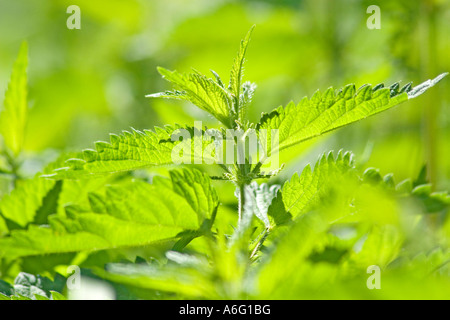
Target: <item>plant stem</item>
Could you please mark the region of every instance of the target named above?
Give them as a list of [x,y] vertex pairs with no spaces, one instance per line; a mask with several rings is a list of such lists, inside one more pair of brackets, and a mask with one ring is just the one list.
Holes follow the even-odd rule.
[[213,180],[218,180],[229,181],[229,179],[223,176],[210,176],[210,179]]
[[239,213],[238,222],[238,228],[241,226],[244,213],[245,197],[245,184],[241,184],[237,187],[239,188],[238,207],[238,215]]

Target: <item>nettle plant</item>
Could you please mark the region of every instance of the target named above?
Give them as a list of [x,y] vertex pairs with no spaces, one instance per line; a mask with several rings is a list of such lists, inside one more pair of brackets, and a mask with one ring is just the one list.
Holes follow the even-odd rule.
[[[186,74],[159,68],[160,73],[176,89],[147,96],[189,101],[214,117],[224,127],[208,129],[198,122],[192,126],[167,126],[144,131],[134,130],[111,135],[110,142],[95,142],[95,149],[62,156],[31,179],[20,178],[19,161],[26,115],[26,46],[22,48],[15,66],[0,118],[6,164],[3,174],[11,176],[17,186],[0,200],[0,252],[2,277],[9,280],[22,270],[14,285],[1,282],[0,291],[9,298],[61,298],[44,279],[26,273],[51,274],[56,271],[67,275],[67,266],[76,265],[112,283],[148,290],[128,293],[128,297],[162,298],[180,297],[201,298],[278,298],[299,297],[308,290],[329,281],[347,281],[355,272],[364,274],[367,267],[374,264],[384,267],[400,256],[407,237],[402,232],[398,210],[392,199],[398,197],[415,199],[423,204],[426,212],[441,212],[447,208],[450,199],[446,193],[432,193],[423,170],[416,180],[407,180],[396,185],[392,175],[381,176],[379,170],[370,168],[360,175],[350,152],[323,155],[312,170],[309,165],[281,186],[258,182],[278,174],[278,153],[305,141],[388,109],[422,94],[442,79],[446,73],[414,87],[409,83],[401,87],[398,82],[388,87],[365,85],[357,89],[352,83],[339,90],[331,88],[262,115],[258,123],[249,123],[246,112],[257,85],[243,81],[244,59],[252,30],[242,41],[232,67],[228,86],[215,71],[212,79],[196,71]],[[228,209],[220,205],[218,193],[212,183],[213,179],[230,181],[235,185],[238,207],[234,222],[220,215]],[[128,172],[154,166],[167,166],[175,163],[205,164],[219,167],[223,174],[211,177],[190,165],[169,171],[169,177],[133,175]],[[443,248],[428,258],[444,263],[448,257],[448,250]]]
[[[246,109],[252,99],[256,85],[250,82],[243,82],[244,60],[252,29],[241,42],[240,48],[231,70],[229,85],[225,85],[218,74],[213,71],[214,79],[209,78],[196,70],[192,73],[184,74],[159,67],[158,72],[174,86],[176,90],[147,95],[147,97],[186,100],[207,112],[221,123],[225,128],[204,130],[200,127],[167,126],[162,129],[157,127],[154,132],[133,130],[120,136],[111,135],[111,143],[97,142],[95,150],[84,150],[83,157],[67,161],[70,167],[60,168],[54,176],[64,178],[76,178],[88,175],[109,173],[139,169],[144,167],[182,163],[186,164],[212,162],[221,166],[225,171],[222,177],[212,177],[216,179],[229,180],[236,184],[239,203],[239,222],[243,218],[245,202],[247,192],[251,194],[251,182],[259,178],[268,178],[280,171],[276,169],[267,173],[261,172],[261,168],[266,161],[273,165],[280,151],[333,130],[388,109],[420,95],[441,80],[447,74],[442,74],[415,87],[410,82],[402,87],[397,82],[386,89],[382,83],[375,86],[365,85],[357,89],[353,83],[339,90],[330,88],[323,92],[318,91],[310,98],[306,97],[297,104],[291,102],[285,107],[281,106],[268,114],[263,114],[258,124],[250,123],[246,116]],[[270,229],[265,212],[260,217]],[[260,161],[252,161],[252,152],[260,152],[256,157]],[[256,135],[258,139],[254,141],[248,138]]]

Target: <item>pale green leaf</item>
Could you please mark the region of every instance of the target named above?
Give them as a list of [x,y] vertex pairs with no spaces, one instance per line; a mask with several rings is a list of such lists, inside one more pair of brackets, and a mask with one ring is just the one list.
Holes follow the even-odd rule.
[[56,182],[38,177],[35,178],[28,180],[19,181],[17,187],[11,191],[11,193],[4,196],[0,201],[0,215],[8,221],[13,223],[23,228],[34,221],[41,207],[42,209],[41,214],[44,217],[50,213],[55,213],[47,210],[51,208],[42,208],[45,198],[50,193]]
[[[194,142],[196,134],[200,135],[200,129],[195,128],[184,127],[178,125],[174,126],[166,126],[163,128],[156,127],[154,131],[147,130],[141,131],[133,129],[132,132],[125,131],[120,135],[110,134],[110,143],[104,142],[98,142],[95,144],[96,150],[89,149],[84,150],[81,158],[74,158],[66,161],[67,166],[62,168],[57,169],[52,173],[45,176],[58,179],[64,178],[69,179],[85,178],[94,175],[128,171],[159,165],[169,165],[174,163],[173,156],[174,146],[179,150],[183,150],[183,159],[190,163],[200,163],[206,158],[213,161],[215,155],[203,153],[206,146],[212,143],[212,140],[201,139],[200,147],[196,147]],[[183,140],[182,134],[187,135],[186,140]]]
[[0,293],[0,301],[5,300],[12,300],[9,296],[3,295],[5,294]]
[[0,239],[0,256],[12,258],[24,256],[83,251],[91,251],[114,248],[143,246],[162,241],[175,240],[181,237],[187,232],[200,236],[205,229],[211,226],[218,204],[218,197],[211,185],[209,177],[196,170],[190,170],[171,172],[171,179],[154,179],[153,185],[139,180],[110,186],[103,192],[91,193],[89,197],[90,207],[88,212],[74,210],[67,210],[67,218],[56,215],[49,217],[50,227],[38,227],[31,225],[28,230],[13,230],[10,236]]
[[51,296],[51,300],[67,300],[67,298],[65,296],[58,292],[54,291],[50,291]]
[[397,257],[404,239],[399,229],[391,225],[386,224],[381,226],[374,225],[368,233],[364,235],[353,249],[349,259],[351,262],[364,268],[371,265],[377,265],[383,268],[394,259]]
[[0,214],[0,238],[3,235],[8,233],[8,228],[5,220]]
[[44,226],[40,227],[32,225],[27,231],[21,230],[12,230],[10,237],[0,238],[0,257],[8,257],[12,259],[25,256],[31,256],[42,255],[52,253],[60,253],[69,252],[88,251],[96,248],[100,249],[109,247],[108,241],[96,235],[87,232],[67,233],[63,233]]
[[[240,104],[241,100],[241,93],[242,87],[241,89],[242,83],[241,85],[243,74],[244,68],[245,56],[250,38],[252,32],[254,28],[253,25],[247,34],[245,38],[241,41],[239,50],[232,67],[230,77],[229,89],[232,94],[233,100],[234,111],[237,115],[240,112],[242,112]],[[241,114],[239,119],[243,120],[243,114]]]
[[10,150],[14,156],[18,155],[22,149],[24,138],[27,115],[27,80],[28,50],[27,44],[24,42],[21,47],[17,59],[14,64],[13,69],[6,93],[5,94],[4,107],[0,115],[0,133],[3,137],[4,143],[8,150]]
[[233,105],[231,97],[227,90],[218,83],[211,79],[197,72],[186,74],[179,73],[176,71],[170,71],[161,67],[158,67],[158,71],[163,77],[174,85],[178,90],[147,95],[147,97],[159,97],[190,101],[193,104],[209,113],[226,126],[230,128],[233,126],[233,120],[231,116],[232,105]]
[[128,264],[111,264],[107,265],[107,271],[101,270],[96,270],[96,274],[107,280],[124,285],[150,290],[155,290],[180,294],[184,297],[195,299],[202,298],[206,298],[210,299],[217,298],[216,289],[217,284],[211,280],[216,280],[217,276],[211,273],[211,266],[204,262],[204,266],[191,267],[179,266],[173,263],[164,265],[164,267],[159,267],[150,265]]
[[[370,85],[365,85],[356,90],[355,85],[351,84],[338,91],[330,87],[324,92],[317,91],[310,99],[305,97],[297,105],[292,102],[285,107],[280,107],[268,114],[264,114],[257,126],[259,130],[267,128],[267,132],[261,130],[260,138],[267,147],[266,151],[269,157],[271,154],[351,123],[355,122],[388,109],[410,99],[414,98],[423,93],[448,74],[442,74],[433,80],[429,80],[413,88],[408,84],[401,89],[397,82],[389,88],[383,88],[382,84],[372,88]],[[278,142],[272,147],[272,129],[278,130]]]
[[300,175],[294,174],[290,181],[286,181],[269,208],[268,212],[269,216],[273,218],[275,224],[281,224],[296,218],[305,213],[315,204],[322,199],[329,186],[339,182],[338,179],[353,168],[352,156],[350,152],[343,153],[340,151],[335,159],[330,151],[328,157],[324,155],[320,159],[316,164],[313,171],[309,165],[304,168]]

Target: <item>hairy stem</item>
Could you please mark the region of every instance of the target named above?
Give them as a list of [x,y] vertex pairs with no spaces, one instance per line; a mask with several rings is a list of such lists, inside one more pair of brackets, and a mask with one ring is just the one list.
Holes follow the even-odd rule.
[[238,186],[239,190],[238,201],[238,215],[239,213],[238,222],[238,229],[240,225],[241,226],[244,213],[245,197],[245,184],[242,184]]

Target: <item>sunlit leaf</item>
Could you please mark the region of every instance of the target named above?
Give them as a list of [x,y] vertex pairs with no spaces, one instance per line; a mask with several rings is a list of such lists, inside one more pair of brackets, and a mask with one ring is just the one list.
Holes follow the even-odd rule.
[[158,97],[182,100],[187,100],[209,113],[226,126],[230,128],[233,126],[231,115],[232,105],[233,105],[231,97],[227,90],[219,84],[211,79],[197,72],[186,74],[179,73],[176,71],[170,71],[159,66],[158,70],[161,75],[175,86],[180,91],[169,91],[147,95],[149,97],[158,98]]
[[13,230],[10,236],[0,239],[0,256],[12,258],[24,256],[83,251],[91,251],[121,247],[142,246],[162,241],[175,240],[181,237],[188,231],[191,237],[199,236],[211,227],[218,204],[217,194],[210,184],[210,179],[201,172],[186,170],[173,172],[170,179],[156,179],[152,185],[138,180],[123,185],[107,187],[105,193],[91,193],[89,197],[91,207],[89,211],[68,210],[66,217],[55,215],[49,217],[50,226],[43,226],[39,227],[32,225],[26,230]]
[[0,133],[3,137],[5,146],[11,151],[14,156],[18,155],[22,149],[24,138],[27,115],[27,77],[28,55],[28,47],[26,41],[21,46],[17,60],[14,64],[8,88],[5,94],[4,108],[0,114]]
[[[330,87],[324,92],[317,91],[311,98],[304,97],[297,105],[292,102],[285,107],[281,106],[268,114],[263,114],[257,128],[268,130],[260,133],[262,141],[266,141],[268,155],[305,141],[346,125],[386,110],[410,99],[417,97],[433,86],[448,74],[444,73],[432,80],[427,81],[413,88],[408,85],[400,89],[397,83],[386,89],[382,85],[374,87],[365,85],[358,89],[352,84],[346,86],[338,91]],[[278,129],[278,142],[272,149],[271,138],[271,129]]]

